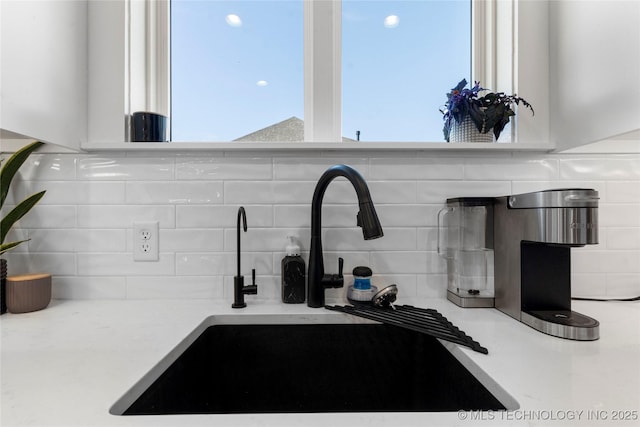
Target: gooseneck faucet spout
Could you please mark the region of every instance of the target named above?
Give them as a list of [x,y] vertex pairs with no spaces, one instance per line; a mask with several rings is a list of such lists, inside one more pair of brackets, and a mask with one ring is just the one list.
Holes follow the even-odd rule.
[[333,179],[337,177],[347,178],[354,188],[358,197],[359,209],[357,216],[357,225],[362,228],[364,240],[368,240],[383,237],[383,231],[370,195],[368,187],[363,177],[354,169],[345,165],[336,165],[325,171],[318,181],[312,198],[311,238],[308,275],[307,292],[308,299],[306,304],[310,307],[323,307],[325,303],[325,289],[331,287],[342,287],[344,283],[342,275],[343,259],[339,258],[339,273],[326,275],[324,271],[322,242],[321,235],[322,228],[321,221],[323,197],[328,186]]
[[255,269],[252,270],[252,285],[244,286],[244,278],[241,274],[241,241],[240,239],[241,219],[244,232],[248,231],[247,230],[246,213],[244,207],[240,207],[238,211],[237,220],[237,274],[234,278],[234,303],[232,304],[232,308],[243,308],[247,306],[244,300],[244,294],[257,294],[257,286],[255,282]]

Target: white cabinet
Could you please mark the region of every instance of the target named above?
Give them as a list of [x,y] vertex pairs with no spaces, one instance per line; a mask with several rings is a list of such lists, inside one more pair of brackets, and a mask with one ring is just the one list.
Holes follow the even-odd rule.
[[127,63],[127,34],[129,30],[127,26],[127,4],[125,0],[90,0],[88,7],[88,86],[88,133],[87,142],[94,143],[121,144],[125,142],[128,110],[127,106],[129,89],[126,77]]
[[116,143],[125,141],[126,57],[126,2],[122,0],[1,0],[0,5],[1,31],[1,45],[0,128],[3,138],[21,137],[40,140],[76,150],[80,149],[90,141]]
[[562,150],[613,138],[617,140],[618,144],[607,141],[603,147],[618,147],[620,141],[625,140],[632,143],[640,128],[640,2],[626,0],[590,1],[559,0],[550,3],[550,118],[552,139],[558,150]]
[[87,13],[87,2],[79,0],[35,1],[1,0],[0,5],[1,32],[0,63],[0,129],[32,139],[36,139],[76,149],[87,139]]

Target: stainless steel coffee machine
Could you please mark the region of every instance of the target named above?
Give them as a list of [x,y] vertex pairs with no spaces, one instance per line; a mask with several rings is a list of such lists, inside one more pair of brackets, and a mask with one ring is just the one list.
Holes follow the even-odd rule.
[[494,207],[495,301],[495,307],[514,318],[544,333],[559,337],[577,340],[595,340],[599,338],[599,321],[571,310],[571,248],[598,243],[598,192],[591,189],[558,189],[495,198]]

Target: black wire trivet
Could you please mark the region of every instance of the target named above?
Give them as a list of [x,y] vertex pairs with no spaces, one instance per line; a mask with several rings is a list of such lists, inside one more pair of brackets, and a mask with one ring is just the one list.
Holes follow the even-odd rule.
[[334,311],[338,311],[415,331],[458,344],[466,346],[473,350],[487,355],[489,351],[457,327],[435,309],[425,309],[407,305],[396,305],[386,308],[364,305],[353,306],[349,305],[341,306],[336,305],[332,306],[326,305],[325,308]]

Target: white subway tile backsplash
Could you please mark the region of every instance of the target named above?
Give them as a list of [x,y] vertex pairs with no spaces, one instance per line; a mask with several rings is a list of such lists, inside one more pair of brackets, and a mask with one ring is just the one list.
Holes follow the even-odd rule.
[[404,273],[423,274],[445,273],[445,262],[436,253],[430,252],[405,252],[399,251],[389,252],[377,251],[371,253],[370,257],[371,261],[371,268],[379,273],[390,274]]
[[[620,298],[623,297],[637,297],[640,293],[640,274],[616,273],[607,273],[606,278],[606,295],[611,298],[616,297]],[[640,258],[636,261],[640,262]]]
[[424,228],[418,228],[416,232],[417,242],[417,250],[422,251],[437,251],[438,241],[438,229],[436,225],[432,227]]
[[[121,204],[125,202],[125,184],[122,182],[111,182],[89,181],[87,182],[81,182],[75,187],[67,188],[66,191],[75,191],[78,199],[78,204]],[[64,184],[60,187],[64,187]]]
[[[241,231],[240,235],[241,243],[241,247],[243,251],[252,251],[273,252],[282,251],[288,243],[287,235],[296,235],[301,242],[307,242],[311,239],[309,230],[291,229],[263,228],[248,228],[247,232]],[[237,230],[233,229],[226,229],[224,237],[225,239],[224,248],[228,251],[232,251],[236,250]]]
[[526,181],[530,180],[539,181],[540,179],[551,180],[558,178],[558,161],[551,158],[528,157],[500,158],[491,159],[482,157],[484,158],[469,158],[465,164],[464,171],[464,178],[467,180],[519,180]]
[[176,161],[176,179],[182,180],[271,180],[273,173],[272,158],[258,158],[244,157],[240,158],[228,157],[211,158],[210,155],[204,154],[202,156],[196,157],[178,157]]
[[640,250],[640,227],[627,227],[625,228],[611,227],[606,229],[607,234],[604,240],[601,236],[600,242],[605,241],[607,249],[617,249]]
[[77,157],[73,155],[41,154],[36,153],[29,156],[21,168],[18,174],[25,180],[60,180],[69,181],[76,179],[76,171]]
[[220,181],[177,181],[163,182],[155,181],[149,182],[141,181],[127,182],[126,189],[126,203],[134,205],[139,204],[167,204],[171,205],[188,204],[219,204],[223,203],[223,183]]
[[640,227],[640,204],[615,204],[601,203],[599,206],[599,225],[602,227]]
[[560,159],[560,176],[563,179],[580,180],[622,180],[627,181],[631,179],[636,180],[640,179],[640,158],[636,155],[612,155],[610,156],[587,156],[579,158],[564,158]]
[[26,215],[19,221],[19,226],[25,228],[75,228],[77,224],[76,215],[77,206],[57,205],[37,205]]
[[163,205],[82,205],[78,207],[78,228],[131,228],[134,221],[159,221],[159,228],[171,228],[175,227],[175,209],[173,206]]
[[[356,226],[357,222],[358,204],[348,205],[338,205],[324,204],[322,210],[322,227],[351,227]],[[285,215],[282,209],[276,209],[276,215],[284,215],[284,218],[276,218],[276,222],[277,226],[290,227],[296,224],[301,228],[304,227],[311,228],[311,203],[307,205],[301,205],[297,207],[290,208]],[[288,225],[286,220],[289,220],[295,224]],[[300,217],[296,218],[295,214],[300,214]]]
[[430,298],[446,298],[447,280],[447,275],[446,274],[435,274],[417,275],[417,294],[419,297]]
[[63,252],[40,252],[36,253],[16,252],[12,252],[6,256],[8,263],[8,273],[10,276],[28,273],[37,273],[46,272],[56,276],[72,276],[77,274],[76,254]]
[[572,297],[603,297],[606,293],[606,288],[602,285],[606,283],[606,274],[602,273],[574,273],[572,276]]
[[369,181],[368,184],[372,199],[376,205],[381,204],[403,204],[416,202],[417,184],[415,181]]
[[572,253],[572,268],[575,273],[605,273],[609,272],[622,273],[640,273],[640,256],[638,251],[606,250],[608,251],[586,251],[574,250]]
[[175,256],[172,254],[160,253],[158,261],[140,262],[134,262],[132,253],[92,253],[81,253],[77,255],[78,274],[82,276],[110,276],[114,275],[125,276],[144,276],[171,275],[175,274]]
[[[232,276],[237,275],[237,257],[235,247],[231,251],[215,253],[180,253],[176,254],[176,275],[181,276],[227,275]],[[241,275],[247,277],[251,277],[251,270],[256,268],[256,274],[273,274],[272,253],[250,252],[242,250],[241,259]]]
[[[274,227],[282,228],[286,227],[299,228],[310,228],[311,224],[311,208],[310,203],[305,205],[277,205],[273,207],[274,217]],[[336,213],[329,215],[329,210],[345,209],[352,213],[352,207],[334,206],[328,206],[323,209],[323,225],[328,226],[326,221],[333,217]]]
[[[224,250],[224,234],[223,229],[214,229],[204,228],[202,229],[161,229],[159,240],[161,252],[187,252],[191,251],[198,252],[205,251],[216,252]],[[130,241],[134,241],[132,235]]]
[[34,229],[29,231],[29,235],[31,239],[28,243],[29,251],[32,252],[120,252],[125,251],[127,247],[126,243],[128,234],[124,229],[112,230],[78,229],[66,230],[68,229]]
[[175,166],[173,158],[153,157],[148,156],[142,157],[86,156],[79,159],[77,177],[81,180],[173,180],[175,175]]
[[436,181],[443,180],[455,180],[463,178],[464,170],[464,158],[445,158],[403,157],[386,157],[384,158],[372,158],[370,162],[371,164],[371,174],[370,179],[375,180],[432,180]]
[[[191,228],[206,228],[237,227],[237,216],[240,205],[226,205],[222,206],[218,205],[210,206],[200,205],[202,206],[176,206],[176,229]],[[273,225],[273,211],[272,206],[245,205],[245,211],[248,227],[269,227]]]
[[637,181],[610,181],[606,183],[606,197],[603,199],[608,203],[640,203],[640,183]]
[[62,276],[54,276],[52,280],[52,297],[56,299],[127,299],[126,278],[118,276],[100,277]]
[[212,253],[207,252],[203,253],[176,253],[176,276],[217,276],[231,273],[227,269],[227,258],[229,255],[222,252]]
[[8,195],[6,203],[11,204],[15,204],[16,200],[22,200],[40,191],[46,191],[44,197],[39,201],[39,205],[67,205],[90,204],[96,203],[105,204],[121,204],[125,202],[125,186],[124,182],[75,181],[15,181]]
[[223,296],[223,289],[224,283],[223,276],[190,276],[186,277],[170,276],[152,276],[148,277],[133,277],[127,278],[126,285],[126,296],[130,299],[221,299]]
[[[8,239],[32,238],[7,255],[11,274],[49,270],[54,276],[54,298],[150,298],[226,299],[231,303],[236,263],[236,231],[238,206],[246,207],[248,231],[241,233],[242,273],[249,282],[252,268],[256,268],[260,293],[247,299],[280,300],[280,266],[288,233],[297,236],[306,262],[310,243],[311,201],[318,177],[331,165],[350,164],[366,178],[386,236],[365,242],[360,228],[356,226],[357,196],[350,183],[341,177],[327,185],[322,211],[324,262],[327,273],[337,273],[338,256],[344,258],[347,282],[354,266],[370,265],[378,281],[398,284],[404,296],[445,297],[446,287],[446,263],[437,253],[437,214],[448,198],[467,196],[497,196],[556,188],[594,188],[600,192],[600,244],[572,249],[573,294],[585,296],[630,296],[640,294],[640,155],[581,155],[470,152],[362,153],[341,155],[300,151],[269,156],[262,153],[198,153],[151,155],[147,153],[59,154],[33,154],[17,176],[7,200],[7,208],[35,191],[48,190],[44,199],[10,231]],[[134,262],[132,258],[132,222],[154,220],[160,222],[160,260],[156,262]],[[344,289],[327,290],[327,299],[344,303]]]
[[409,204],[401,205],[376,205],[376,210],[383,227],[424,227],[437,225],[437,216],[438,212],[443,206]]
[[365,179],[369,179],[368,174],[368,162],[366,158],[348,157],[307,157],[303,158],[297,157],[278,158],[274,159],[274,179],[279,180],[304,181],[310,181],[317,182],[321,176],[329,167],[340,164],[346,164],[357,170]]
[[266,181],[265,181],[226,181],[224,184],[225,204],[265,204],[270,203],[274,204],[287,203],[310,203],[315,186],[313,182]]

